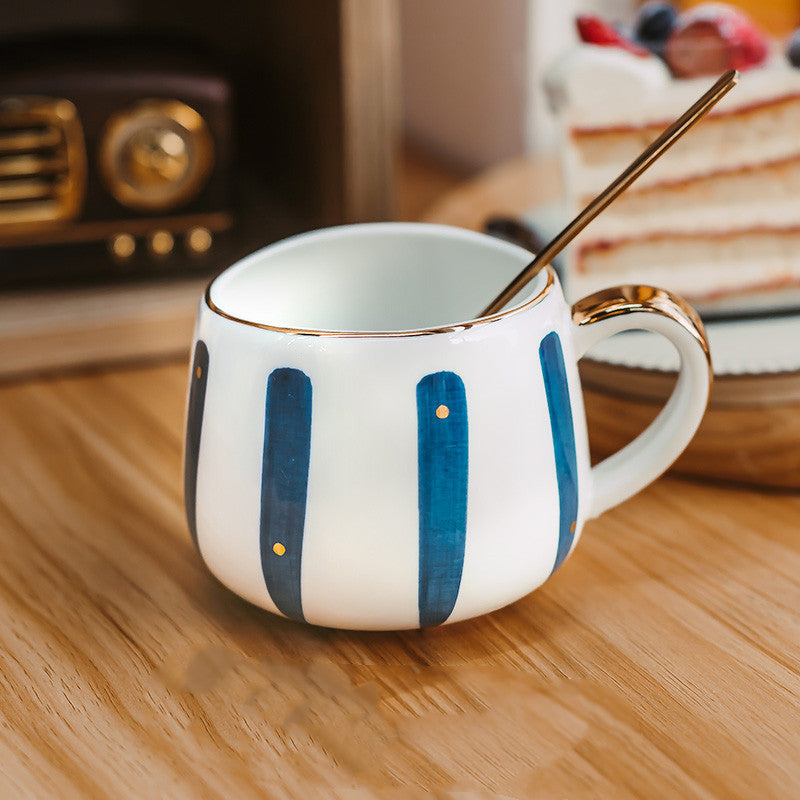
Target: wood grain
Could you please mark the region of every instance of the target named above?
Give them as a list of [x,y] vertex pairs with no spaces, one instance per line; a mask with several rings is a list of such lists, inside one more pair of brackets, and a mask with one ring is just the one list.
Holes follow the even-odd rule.
[[70,367],[86,367],[146,359],[184,357],[189,348],[198,306],[209,277],[114,287],[96,287],[68,290],[51,290],[10,292],[0,296],[0,346],[4,355],[0,362],[0,378],[17,378]]
[[665,477],[629,501],[587,525],[575,552],[543,588],[501,611],[475,620],[425,631],[370,633],[326,630],[283,621],[236,598],[209,574],[194,551],[183,515],[180,467],[188,364],[178,363],[0,385],[0,796],[6,797],[115,798],[335,798],[343,800],[629,798],[785,798],[800,795],[800,536],[800,498],[791,494],[711,486]]
[[180,364],[0,386],[0,720],[0,795],[65,797],[474,798],[785,798],[800,793],[800,656],[796,644],[800,635],[800,497],[712,487],[665,479],[589,525],[574,555],[543,588],[506,609],[473,621],[427,631],[376,634],[325,630],[284,621],[239,600],[209,576],[192,547],[182,513],[180,459],[187,365]]
[[[800,489],[800,456],[798,420],[800,403],[779,404],[774,402],[764,405],[711,407],[691,444],[675,463],[671,471],[690,476],[710,477],[721,480],[790,489]],[[653,421],[665,403],[623,396],[618,392],[599,391],[584,385],[584,399],[593,455],[597,459],[611,455]]]

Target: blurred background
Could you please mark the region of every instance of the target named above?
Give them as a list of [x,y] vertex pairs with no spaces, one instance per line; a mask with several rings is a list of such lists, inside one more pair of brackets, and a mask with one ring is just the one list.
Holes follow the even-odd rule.
[[[642,3],[631,0],[564,0],[556,3],[543,0],[439,0],[433,4],[424,0],[400,0],[400,12],[403,116],[404,140],[415,149],[434,154],[467,172],[475,172],[522,153],[551,153],[556,144],[553,123],[542,89],[542,73],[558,54],[578,39],[574,19],[580,13],[590,13],[624,24],[630,24]],[[800,0],[739,0],[730,4],[746,11],[763,30],[778,39],[786,39],[800,24]],[[698,2],[674,2],[679,11],[695,6]]]
[[[424,219],[463,183],[517,158],[551,158],[556,146],[555,128],[542,89],[542,72],[555,55],[576,40],[574,16],[583,11],[628,24],[641,5],[633,0],[301,0],[297,2],[240,2],[223,9],[207,0],[75,0],[69,4],[44,0],[4,1],[0,7],[0,345],[8,353],[1,374],[14,375],[66,366],[186,352],[198,294],[209,277],[248,252],[290,234],[325,225],[387,219]],[[786,39],[800,24],[800,0],[743,1],[738,3],[773,37]]]

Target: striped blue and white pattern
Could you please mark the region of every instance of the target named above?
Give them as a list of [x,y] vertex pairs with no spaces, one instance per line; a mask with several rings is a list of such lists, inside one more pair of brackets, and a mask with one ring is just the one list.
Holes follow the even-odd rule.
[[[353,618],[363,627],[387,627],[433,626],[479,613],[488,601],[495,608],[527,593],[563,563],[577,536],[579,472],[570,388],[571,374],[558,333],[550,332],[539,342],[537,363],[513,373],[510,362],[498,365],[488,389],[468,362],[396,383],[390,396],[379,380],[365,385],[318,374],[312,365],[271,368],[251,380],[237,403],[228,403],[232,370],[228,361],[214,365],[214,356],[200,339],[195,349],[187,426],[185,486],[187,520],[208,564],[224,564],[220,579],[233,588],[243,580],[237,574],[249,557],[246,597],[295,620],[346,627]],[[247,408],[240,420],[210,414],[205,407],[224,400],[227,409]],[[228,536],[205,535],[224,526]],[[243,452],[247,468],[237,461]]]

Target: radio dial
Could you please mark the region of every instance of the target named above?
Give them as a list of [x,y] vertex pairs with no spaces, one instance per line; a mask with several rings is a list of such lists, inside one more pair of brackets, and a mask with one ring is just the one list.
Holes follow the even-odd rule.
[[102,137],[100,148],[100,167],[106,185],[116,200],[126,207],[153,212],[169,211],[187,203],[198,194],[210,174],[213,163],[213,143],[203,118],[193,109],[177,100],[145,100],[116,114],[108,121]]

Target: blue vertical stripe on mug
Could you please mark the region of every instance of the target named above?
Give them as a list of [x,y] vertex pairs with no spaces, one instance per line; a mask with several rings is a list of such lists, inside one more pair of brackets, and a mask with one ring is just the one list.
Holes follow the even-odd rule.
[[418,449],[419,563],[419,620],[422,627],[442,624],[451,614],[457,600],[463,569],[466,536],[468,457],[468,432],[466,398],[463,381],[455,373],[443,371],[425,376],[417,385]]
[[196,523],[196,496],[199,455],[209,364],[209,351],[204,341],[197,340],[192,366],[187,414],[184,466],[184,501],[188,525],[195,547],[199,547]]
[[309,378],[302,371],[291,368],[279,368],[270,373],[267,386],[261,489],[260,546],[262,570],[269,594],[278,609],[288,618],[304,621],[301,594],[301,574],[303,539],[306,511],[311,439],[312,386]]
[[545,336],[540,345],[539,352],[544,381],[552,435],[559,496],[559,535],[557,553],[552,572],[559,567],[568,554],[573,543],[577,522],[578,494],[577,466],[573,418],[566,370],[560,338],[554,330]]

